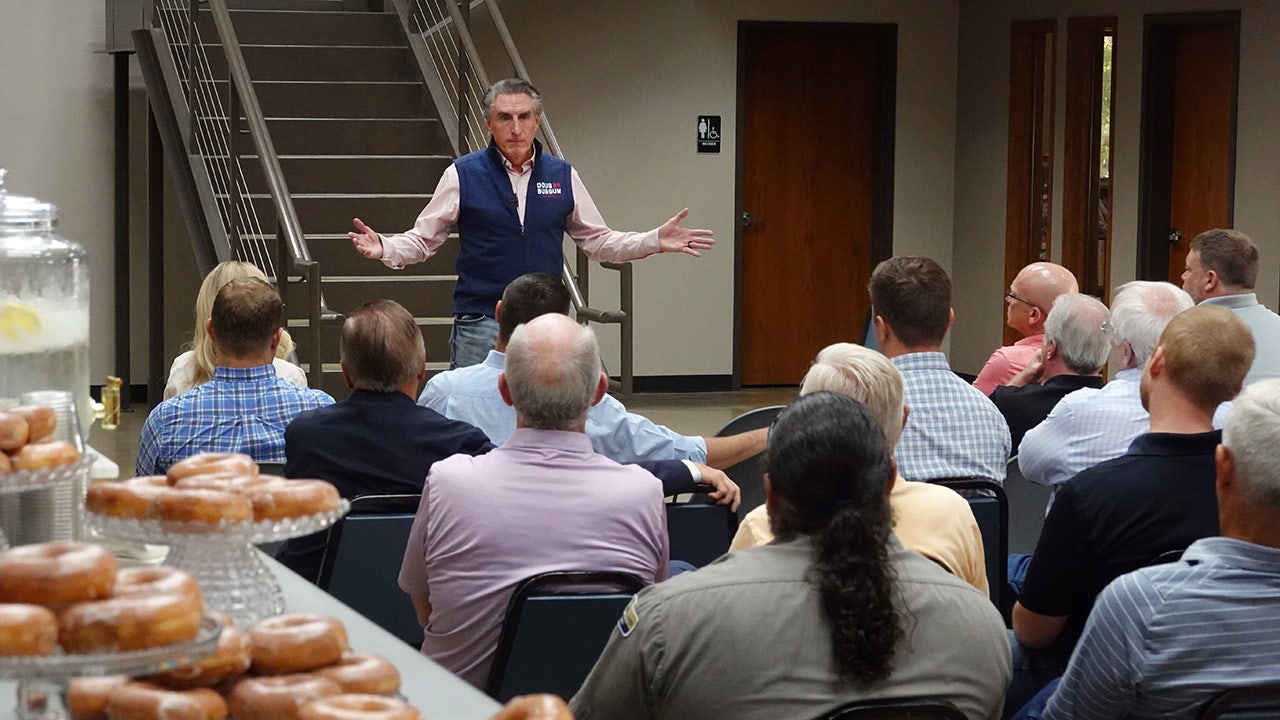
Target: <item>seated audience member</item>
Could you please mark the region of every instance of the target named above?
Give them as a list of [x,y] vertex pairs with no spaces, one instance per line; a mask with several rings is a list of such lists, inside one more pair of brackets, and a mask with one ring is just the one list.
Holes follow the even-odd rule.
[[1280,593],[1280,456],[1275,443],[1280,434],[1280,380],[1271,379],[1247,387],[1233,403],[1216,454],[1216,495],[1221,536],[1196,540],[1178,562],[1140,569],[1118,578],[1101,592],[1068,668],[1042,715],[1030,713],[1025,716],[1052,719],[1083,718],[1194,719],[1214,695],[1232,688],[1280,682],[1280,604],[1273,601]]
[[[410,313],[392,300],[375,300],[359,307],[345,318],[340,337],[340,364],[345,382],[353,391],[349,398],[335,404],[302,413],[285,429],[286,477],[317,478],[332,482],[344,498],[386,494],[420,494],[428,471],[434,463],[455,454],[478,455],[494,448],[482,431],[468,424],[446,418],[414,402],[425,373],[424,343],[419,327]],[[284,542],[276,558],[302,576],[315,581],[319,573],[327,531]]]
[[[1253,342],[1247,326],[1226,309],[1201,306],[1181,313],[1168,324],[1143,371],[1140,398],[1150,413],[1150,431],[1136,438],[1125,455],[1081,472],[1059,489],[1028,567],[1013,612],[1013,631],[1020,645],[1032,649],[1052,649],[1052,664],[1036,668],[1035,689],[1061,668],[1080,633],[1100,591],[1115,578],[1145,565],[1164,552],[1186,548],[1193,541],[1219,533],[1214,487],[1214,454],[1222,435],[1211,427],[1215,409],[1237,393],[1253,358]],[[1010,688],[1011,708],[1018,708],[1033,692],[1020,693]],[[1021,572],[1011,557],[1010,583],[1016,583]],[[1035,663],[1048,661],[1043,655]]]
[[1047,262],[1037,262],[1024,267],[1014,279],[1005,295],[1007,325],[1023,337],[1014,344],[996,349],[979,373],[972,385],[989,396],[995,388],[1007,384],[1032,361],[1036,353],[1042,346],[1045,323],[1058,296],[1078,292],[1077,280],[1070,271],[1059,265]]
[[[981,534],[968,502],[950,488],[895,477],[889,492],[889,501],[893,516],[893,532],[903,545],[933,560],[947,570],[985,593],[989,590]],[[821,350],[801,383],[800,396],[824,390],[847,395],[864,404],[881,426],[891,453],[898,442],[909,409],[903,405],[903,377],[890,361],[878,352],[850,343],[837,343]],[[774,539],[767,508],[763,505],[746,514],[739,526],[729,550],[760,546]]]
[[1149,416],[1140,399],[1139,387],[1143,369],[1168,321],[1194,304],[1185,292],[1166,282],[1134,281],[1117,288],[1110,312],[1111,344],[1110,365],[1115,377],[1100,389],[1086,388],[1069,393],[1057,403],[1044,421],[1027,431],[1017,450],[1020,470],[1028,481],[1052,487],[1059,486],[1078,473],[1101,462],[1122,456],[1135,438],[1149,429]]
[[1003,483],[1011,445],[1008,425],[987,397],[954,374],[940,348],[955,316],[951,307],[951,283],[946,271],[933,260],[923,257],[896,257],[880,263],[872,274],[870,285],[874,333],[880,349],[903,374],[904,398],[910,412],[895,454],[900,472],[905,479],[921,481],[949,478],[984,478]]
[[1212,304],[1227,308],[1238,315],[1251,329],[1257,349],[1254,362],[1245,380],[1246,385],[1265,378],[1280,377],[1280,317],[1258,302],[1254,289],[1258,270],[1258,251],[1248,236],[1236,230],[1213,229],[1202,233],[1192,240],[1182,277],[1183,287],[1198,304]]
[[[504,366],[504,350],[515,327],[544,314],[569,315],[570,297],[561,279],[544,273],[529,273],[518,278],[508,285],[496,310],[498,325],[497,345],[480,364],[440,373],[431,378],[419,399],[420,403],[448,417],[470,423],[484,431],[495,444],[502,444],[516,428],[516,412],[499,396],[496,381]],[[687,459],[719,468],[728,467],[763,451],[767,430],[759,430],[728,437],[692,437],[680,435],[639,415],[628,413],[622,403],[607,394],[588,414],[586,430],[595,451],[618,462],[659,459]]]
[[545,572],[571,569],[630,572],[649,584],[667,578],[669,550],[661,485],[644,469],[622,465],[594,452],[584,431],[588,409],[605,394],[608,379],[601,371],[595,335],[565,316],[553,313],[518,327],[509,339],[505,369],[498,380],[502,397],[517,409],[517,430],[493,452],[476,457],[456,455],[432,465],[404,555],[399,584],[412,597],[425,631],[422,653],[478,688],[485,684],[510,596],[521,580]]
[[229,282],[217,292],[206,329],[214,347],[217,363],[213,378],[190,391],[161,402],[152,411],[143,425],[135,469],[137,475],[163,474],[175,462],[200,452],[236,452],[248,454],[258,463],[284,463],[284,429],[299,412],[334,403],[332,397],[319,390],[296,386],[278,376],[272,364],[282,333],[284,314],[280,295],[265,281],[252,277]]
[[632,600],[596,665],[570,704],[578,720],[661,718],[731,718],[738,720],[808,719],[854,700],[927,697],[950,701],[969,718],[995,718],[1010,674],[1007,637],[999,615],[987,596],[901,544],[892,532],[888,493],[897,475],[879,421],[859,402],[838,393],[820,392],[799,397],[781,413],[771,434],[766,459],[765,494],[777,540],[767,545],[731,553],[713,564],[643,590]]
[[997,387],[991,394],[991,399],[1008,422],[1015,452],[1027,431],[1041,422],[1064,396],[1082,388],[1101,388],[1105,382],[1098,373],[1109,357],[1110,345],[1107,308],[1097,299],[1087,295],[1073,293],[1061,295],[1055,300],[1045,326],[1042,348],[1038,357],[1005,386]]
[[[214,299],[218,291],[231,280],[247,277],[257,278],[266,282],[267,278],[261,270],[251,263],[240,261],[226,261],[216,266],[204,279],[197,294],[195,310],[196,319],[190,349],[177,356],[171,366],[162,398],[166,399],[187,392],[193,387],[209,381],[213,377],[216,360],[213,345],[205,329],[210,316]],[[293,352],[294,344],[287,330],[282,329],[272,366],[282,378],[300,387],[307,387],[307,379],[304,370],[287,360]]]

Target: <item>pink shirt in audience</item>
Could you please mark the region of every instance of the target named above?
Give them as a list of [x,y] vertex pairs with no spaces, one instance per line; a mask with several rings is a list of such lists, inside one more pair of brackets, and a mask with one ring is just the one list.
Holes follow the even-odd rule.
[[1014,345],[1001,347],[995,350],[975,379],[973,386],[985,394],[989,396],[996,387],[1005,385],[1031,362],[1036,352],[1043,344],[1044,334],[1036,334],[1017,341]]

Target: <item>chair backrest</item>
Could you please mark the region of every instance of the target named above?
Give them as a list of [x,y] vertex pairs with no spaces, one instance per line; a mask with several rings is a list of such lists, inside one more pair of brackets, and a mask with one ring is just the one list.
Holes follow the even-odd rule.
[[410,598],[397,584],[403,556],[420,497],[416,495],[377,495],[359,497],[351,501],[351,512],[330,528],[318,582],[319,587],[411,646],[419,648],[423,640],[423,631]]
[[814,720],[965,720],[965,715],[951,703],[943,699],[920,698],[905,698],[899,699],[864,700],[849,703],[819,716]]
[[1006,478],[1003,486],[1009,503],[1009,551],[1015,553],[1032,554],[1043,527],[1046,511],[1052,492],[1049,487],[1029,482],[1021,472],[1017,455],[1008,460]]
[[1214,697],[1197,716],[1198,720],[1259,720],[1275,718],[1280,715],[1280,684],[1271,684],[1237,688],[1226,691]]
[[1008,533],[1009,518],[1007,497],[1002,487],[992,480],[977,478],[954,478],[929,481],[961,492],[969,503],[982,536],[990,596],[1007,620],[1012,607],[1012,601],[1007,583]]
[[1175,549],[1163,552],[1153,558],[1148,562],[1148,566],[1153,566],[1178,562],[1185,551],[1185,547],[1181,549]]
[[[744,514],[764,503],[763,474],[764,476],[763,453],[760,453],[723,470],[739,486],[741,493],[740,512]],[[784,406],[777,405],[758,408],[739,415],[728,422],[715,433],[716,438],[738,434],[770,426]]]
[[552,693],[567,698],[574,695],[594,665],[631,598],[645,583],[628,573],[610,572],[572,571],[540,574],[523,581],[514,592],[510,601],[485,691],[501,703],[515,696],[533,693]]
[[272,475],[283,476],[285,464],[281,463],[258,463],[259,473],[265,475]]
[[708,564],[728,551],[738,524],[737,514],[724,505],[713,504],[703,496],[695,495],[690,502],[670,502],[666,504],[666,511],[671,560],[681,560],[700,568]]

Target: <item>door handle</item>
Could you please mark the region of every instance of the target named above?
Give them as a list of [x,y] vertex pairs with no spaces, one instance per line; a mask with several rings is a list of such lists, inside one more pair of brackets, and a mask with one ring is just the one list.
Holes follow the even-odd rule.
[[1177,245],[1182,239],[1182,235],[1180,231],[1176,229],[1172,229],[1169,233],[1168,238],[1170,245]]
[[748,228],[761,219],[758,217],[753,215],[746,211],[743,211],[741,216],[740,223],[743,228]]

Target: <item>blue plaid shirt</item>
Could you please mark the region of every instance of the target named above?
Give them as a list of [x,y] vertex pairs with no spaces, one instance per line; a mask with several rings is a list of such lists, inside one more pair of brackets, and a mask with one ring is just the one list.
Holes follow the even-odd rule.
[[904,399],[908,409],[907,423],[894,453],[900,474],[908,480],[924,481],[947,478],[987,478],[1003,484],[1011,446],[1011,435],[1005,419],[990,399],[955,374],[942,352],[917,352],[891,358],[904,378]]
[[166,400],[152,410],[142,429],[135,471],[138,476],[162,474],[177,461],[200,452],[239,452],[248,454],[261,463],[285,463],[284,434],[286,426],[302,411],[333,404],[333,398],[319,390],[298,387],[278,377],[271,364],[250,368],[217,367],[211,380],[181,395]]

